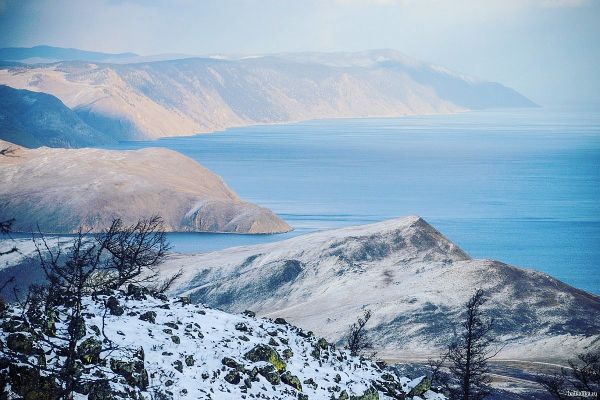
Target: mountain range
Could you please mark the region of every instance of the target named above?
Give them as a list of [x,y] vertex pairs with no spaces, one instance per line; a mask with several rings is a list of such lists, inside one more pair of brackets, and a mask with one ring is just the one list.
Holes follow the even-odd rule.
[[154,139],[159,137],[189,135],[255,124],[285,123],[313,119],[357,117],[394,117],[408,115],[448,113],[495,107],[527,107],[536,105],[519,93],[498,83],[483,81],[457,74],[440,67],[413,60],[394,50],[376,50],[356,53],[309,53],[227,57],[199,57],[147,62],[107,62],[111,55],[101,57],[94,54],[84,60],[85,53],[64,57],[67,61],[41,64],[7,63],[0,67],[0,83],[14,88],[46,93],[58,98],[92,128],[114,139]]

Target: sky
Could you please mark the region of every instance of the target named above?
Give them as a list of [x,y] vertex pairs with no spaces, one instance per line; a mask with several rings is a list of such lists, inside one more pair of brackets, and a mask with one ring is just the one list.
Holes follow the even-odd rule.
[[181,53],[198,55],[219,53],[252,54],[304,51],[355,51],[385,48],[395,49],[415,58],[440,65],[464,74],[499,82],[514,88],[542,105],[582,103],[600,103],[600,0],[145,0],[0,0],[0,47],[47,45],[108,52],[134,52],[142,55]]

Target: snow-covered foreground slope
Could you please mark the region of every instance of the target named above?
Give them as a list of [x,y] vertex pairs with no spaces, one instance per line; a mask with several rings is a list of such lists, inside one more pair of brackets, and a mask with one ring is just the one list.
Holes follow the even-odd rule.
[[[145,398],[237,400],[247,398],[272,399],[361,399],[365,400],[403,398],[413,390],[414,399],[444,399],[442,396],[420,386],[423,390],[414,389],[422,380],[395,376],[393,370],[366,360],[350,356],[348,352],[280,320],[273,321],[248,315],[235,315],[174,299],[160,299],[131,290],[133,297],[115,293],[107,311],[109,294],[84,299],[85,335],[77,342],[82,361],[89,370],[80,381],[109,379],[110,390],[99,384],[88,385],[76,399],[138,398],[141,393]],[[30,354],[32,362],[37,363],[37,348],[45,351],[45,361],[49,367],[61,359],[46,344],[34,341],[32,346],[26,346],[29,335],[20,323],[21,309],[13,308],[0,314],[1,324],[0,341],[18,354]],[[13,377],[25,366],[14,358],[3,359],[0,354],[0,380],[9,379],[6,388],[28,398],[25,394],[35,384]],[[104,347],[117,349],[98,353],[98,349],[105,337]],[[108,397],[109,391],[123,396]],[[60,332],[62,328],[59,321],[55,331]],[[51,393],[52,384],[45,388]]]
[[212,253],[193,255],[173,255],[162,269],[168,274],[183,267],[184,274],[175,292],[189,294],[192,300],[235,312],[249,309],[266,316],[281,316],[302,327],[334,341],[340,340],[349,325],[366,309],[372,309],[373,315],[369,327],[381,355],[393,358],[425,357],[440,350],[451,338],[464,304],[477,288],[485,289],[490,296],[485,311],[496,319],[496,335],[507,345],[499,357],[526,359],[567,359],[574,353],[600,344],[600,298],[567,285],[543,273],[522,269],[493,260],[474,260],[419,217],[407,217],[368,225],[314,233],[264,245],[234,248]]
[[15,151],[8,157],[0,157],[0,220],[15,219],[13,230],[33,232],[39,229],[44,232],[67,233],[76,231],[81,227],[94,230],[105,229],[115,217],[122,218],[126,224],[134,224],[140,219],[155,215],[163,216],[166,231],[195,231],[253,233],[270,233],[290,231],[290,227],[269,210],[243,201],[225,184],[221,178],[191,159],[173,151],[157,148],[152,148],[136,151],[118,151],[94,149],[53,149],[49,148],[27,149],[0,140],[0,148],[11,148]]

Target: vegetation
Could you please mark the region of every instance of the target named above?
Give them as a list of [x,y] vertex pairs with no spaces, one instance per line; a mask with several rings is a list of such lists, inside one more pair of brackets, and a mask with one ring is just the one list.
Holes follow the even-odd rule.
[[561,372],[551,376],[540,376],[538,381],[548,392],[552,397],[558,400],[571,399],[600,398],[600,350],[596,350],[587,353],[579,354],[576,359],[569,361],[569,368],[561,368]]
[[[110,377],[106,374],[102,359],[104,355],[119,348],[106,334],[102,326],[103,340],[89,339],[81,341],[90,327],[86,327],[83,301],[85,296],[109,295],[114,291],[127,286],[127,293],[133,296],[150,291],[135,285],[148,284],[155,290],[166,291],[175,278],[157,284],[157,265],[163,261],[169,248],[160,217],[153,217],[129,226],[124,225],[120,219],[115,219],[108,230],[98,234],[90,234],[80,230],[73,240],[66,246],[53,246],[43,237],[34,239],[39,261],[48,283],[42,286],[32,286],[20,307],[23,314],[4,323],[2,328],[11,333],[7,337],[7,343],[0,346],[6,360],[19,360],[21,370],[9,369],[9,375],[29,376],[35,387],[44,388],[42,397],[30,394],[31,388],[21,390],[36,398],[72,398],[74,392],[89,391],[91,386],[106,383]],[[105,317],[108,312],[117,315],[123,312],[114,298],[109,297],[105,304]],[[110,369],[116,374],[136,367],[111,361]],[[137,385],[141,388],[146,384],[140,369]],[[22,387],[30,387],[23,381]],[[15,387],[14,378],[10,383]]]
[[478,289],[465,305],[465,310],[460,332],[456,333],[441,360],[430,361],[431,377],[432,384],[444,387],[451,399],[464,400],[478,400],[483,399],[491,394],[488,361],[499,353],[501,348],[495,347],[495,341],[492,332],[494,325],[494,319],[484,317],[482,307],[488,299],[483,290]]
[[[368,338],[365,327],[372,316],[371,310],[366,310],[361,318],[360,316],[349,328],[347,335],[347,343],[346,347],[350,350],[352,356],[363,355],[365,351],[370,350],[374,347]],[[371,357],[375,355],[374,353]]]

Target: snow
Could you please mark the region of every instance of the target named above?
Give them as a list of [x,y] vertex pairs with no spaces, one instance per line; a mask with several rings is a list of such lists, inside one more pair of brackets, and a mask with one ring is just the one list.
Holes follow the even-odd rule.
[[[371,361],[350,356],[347,350],[332,347],[318,359],[310,354],[319,338],[300,336],[300,329],[288,324],[275,324],[271,320],[227,313],[196,304],[184,305],[179,299],[161,300],[149,296],[146,300],[140,301],[118,296],[121,306],[125,308],[123,316],[105,315],[104,302],[108,296],[100,296],[96,299],[86,298],[84,302],[84,311],[86,318],[87,334],[81,341],[91,337],[97,337],[90,328],[93,324],[102,329],[103,323],[106,336],[120,349],[105,356],[119,360],[126,359],[142,346],[145,354],[145,367],[149,375],[149,388],[159,388],[172,392],[175,399],[200,399],[237,400],[248,397],[279,399],[297,399],[299,391],[283,383],[273,385],[260,375],[250,388],[246,388],[243,381],[238,384],[231,384],[225,381],[224,377],[230,369],[222,364],[223,357],[229,357],[244,365],[247,370],[268,365],[264,362],[252,362],[244,358],[244,354],[259,344],[266,344],[272,339],[280,344],[274,347],[281,355],[284,349],[292,349],[293,355],[287,361],[286,369],[303,382],[311,377],[319,387],[303,384],[302,391],[310,399],[330,399],[332,394],[329,388],[338,387],[336,397],[342,389],[350,395],[360,395],[371,386],[372,381],[379,380],[384,372]],[[413,380],[403,376],[399,381],[407,391],[419,383],[422,378]],[[155,323],[140,320],[138,316],[148,311],[156,312]],[[194,365],[188,367],[184,360],[189,355],[194,357]],[[444,399],[439,394],[426,393],[427,399]],[[174,363],[179,360],[183,365],[182,373],[174,368]],[[239,324],[243,324],[248,331],[239,331]],[[178,344],[171,339],[175,335],[180,339]],[[5,339],[6,332],[0,332],[0,338]],[[381,392],[380,399],[390,399]],[[88,396],[79,395],[79,399],[85,400]],[[110,374],[110,369],[104,366],[104,371]],[[334,381],[338,374],[339,382]],[[114,382],[112,387],[119,388]],[[167,380],[173,383],[167,386]]]

